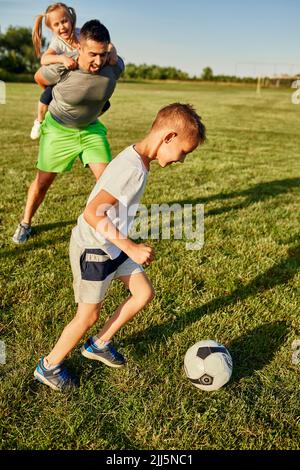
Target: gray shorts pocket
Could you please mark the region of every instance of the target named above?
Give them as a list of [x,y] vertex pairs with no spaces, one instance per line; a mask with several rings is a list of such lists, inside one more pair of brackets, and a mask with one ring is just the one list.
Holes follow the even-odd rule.
[[115,272],[118,268],[128,257],[125,253],[121,252],[121,254],[115,259],[111,260],[109,256],[101,249],[85,249],[80,258],[80,264],[81,276],[82,280],[93,281],[101,281],[105,280],[108,276]]

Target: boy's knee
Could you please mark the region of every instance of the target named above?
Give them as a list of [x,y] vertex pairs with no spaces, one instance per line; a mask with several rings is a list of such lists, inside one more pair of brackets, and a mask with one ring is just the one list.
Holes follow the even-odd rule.
[[97,312],[92,312],[88,317],[82,318],[79,317],[77,320],[81,323],[83,328],[90,328],[98,321],[99,317],[99,313]]
[[90,315],[88,319],[89,327],[91,327],[98,321],[99,317],[99,313],[100,312],[96,311],[94,312]]
[[75,318],[75,320],[77,323],[82,325],[82,327],[86,327],[90,328],[91,327],[98,321],[100,313],[100,307],[98,306],[94,308],[87,308],[80,306],[77,311]]
[[155,290],[152,288],[154,287],[152,287],[149,292],[148,303],[150,302],[154,299],[155,295]]
[[144,306],[148,304],[152,301],[155,296],[155,292],[153,288],[154,287],[150,287],[140,293],[139,298],[140,301]]

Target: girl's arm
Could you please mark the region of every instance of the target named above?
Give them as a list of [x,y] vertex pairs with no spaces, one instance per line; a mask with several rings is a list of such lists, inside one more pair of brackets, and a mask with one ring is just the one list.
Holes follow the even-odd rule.
[[117,64],[118,60],[117,51],[115,47],[111,42],[108,47],[108,53],[107,64],[112,65],[113,65]]
[[41,65],[46,65],[62,63],[67,69],[73,70],[73,69],[77,68],[77,63],[73,58],[69,57],[64,54],[57,54],[55,50],[50,48],[43,53],[43,54],[41,58]]
[[34,78],[37,84],[41,86],[41,87],[45,89],[49,84],[49,83],[43,76],[41,72],[41,69],[40,69],[35,73]]

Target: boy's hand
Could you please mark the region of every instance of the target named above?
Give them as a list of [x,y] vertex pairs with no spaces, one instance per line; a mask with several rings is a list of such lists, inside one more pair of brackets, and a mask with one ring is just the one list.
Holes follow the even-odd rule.
[[127,252],[127,254],[132,260],[138,264],[142,265],[144,264],[148,265],[149,264],[153,261],[154,257],[154,250],[152,247],[142,243],[140,244],[136,244],[130,248]]
[[78,65],[76,61],[72,58],[65,55],[62,55],[61,60],[62,58],[62,62],[66,69],[71,70],[72,70],[76,69]]

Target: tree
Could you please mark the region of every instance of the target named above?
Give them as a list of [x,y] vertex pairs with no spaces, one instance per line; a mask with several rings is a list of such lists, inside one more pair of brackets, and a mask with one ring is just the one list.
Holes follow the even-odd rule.
[[[19,73],[34,73],[38,68],[40,64],[40,60],[36,58],[32,41],[31,30],[30,28],[9,26],[9,27],[5,33],[0,34],[0,67],[8,72]],[[45,46],[45,37],[42,40],[42,46]]]
[[125,71],[123,75],[125,79],[132,79],[155,80],[189,80],[189,74],[173,67],[163,67],[156,65],[149,65],[145,64],[137,65],[130,63],[126,65]]
[[213,70],[209,67],[205,67],[202,72],[201,78],[208,81],[213,79]]

